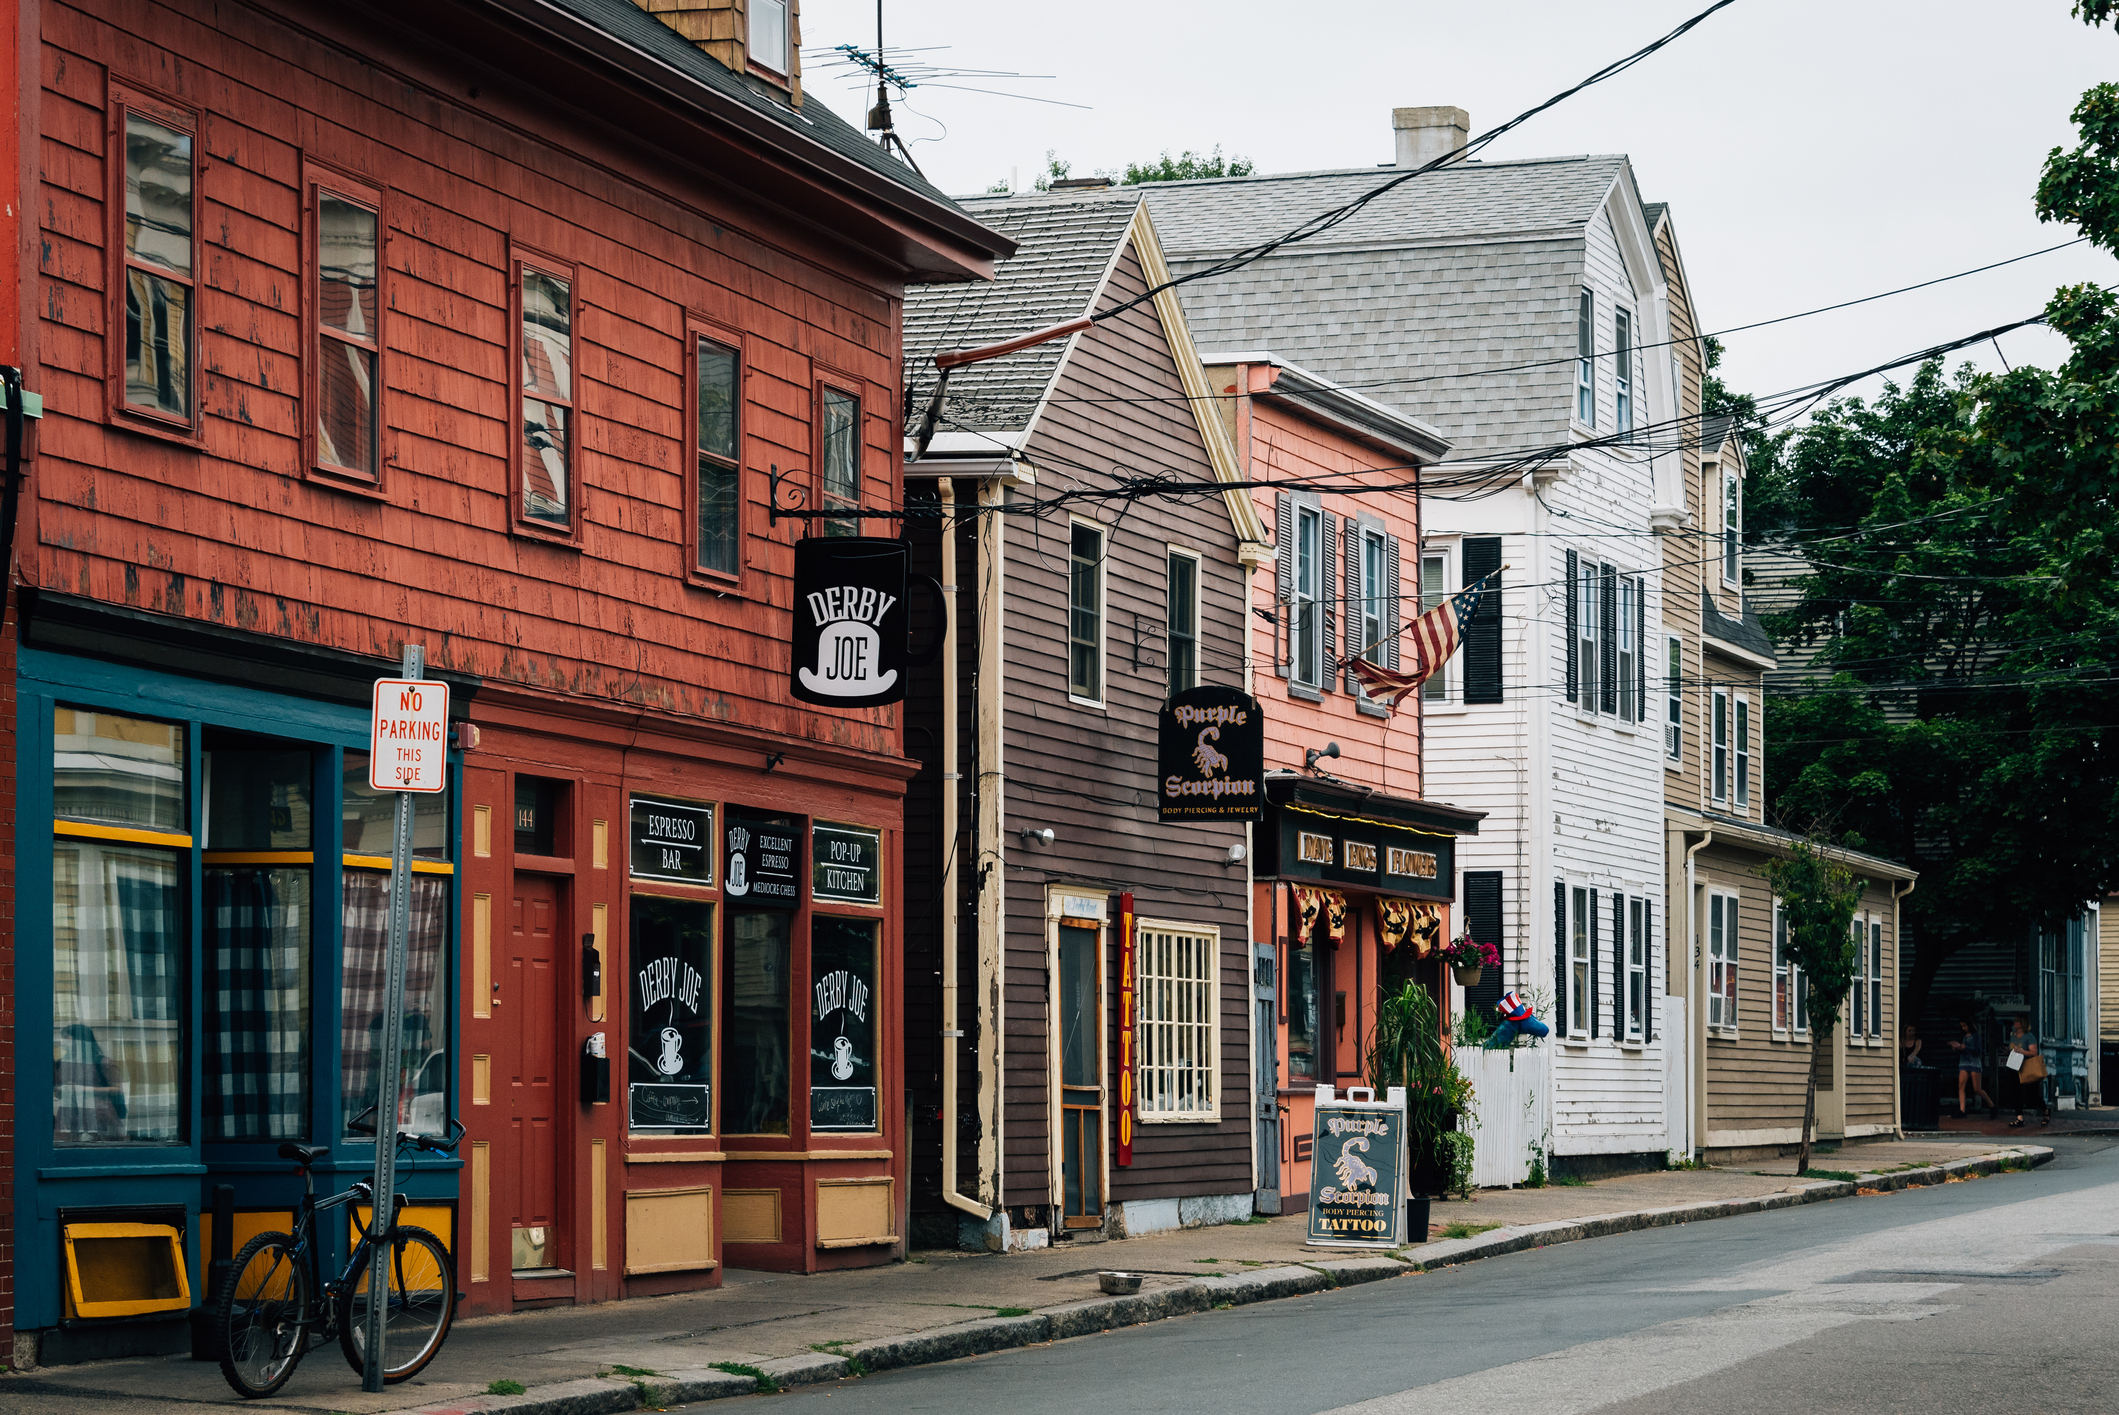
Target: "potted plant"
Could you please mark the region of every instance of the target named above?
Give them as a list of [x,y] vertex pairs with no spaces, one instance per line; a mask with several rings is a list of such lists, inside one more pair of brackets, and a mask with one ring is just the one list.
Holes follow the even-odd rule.
[[1422,984],[1409,981],[1399,993],[1382,998],[1368,1052],[1369,1081],[1381,1092],[1394,1085],[1407,1088],[1407,1178],[1411,1202],[1408,1227],[1411,1241],[1425,1241],[1431,1197],[1446,1196],[1460,1167],[1448,1136],[1456,1130],[1460,1116],[1471,1112],[1474,1098],[1471,1083],[1455,1067],[1433,998]]
[[1501,965],[1498,949],[1492,944],[1477,942],[1467,931],[1445,944],[1440,951],[1441,956],[1450,966],[1457,983],[1467,987],[1479,984],[1485,967]]

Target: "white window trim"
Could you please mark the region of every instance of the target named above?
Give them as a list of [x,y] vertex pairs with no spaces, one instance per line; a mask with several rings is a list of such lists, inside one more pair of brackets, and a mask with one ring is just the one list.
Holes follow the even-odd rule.
[[[1683,639],[1678,635],[1666,633],[1663,658],[1664,702],[1663,724],[1665,731],[1664,753],[1666,770],[1682,772],[1684,764],[1683,745]],[[1676,648],[1679,673],[1674,676],[1668,672],[1672,648]]]
[[[1727,753],[1726,735],[1717,742],[1717,732],[1726,732],[1729,723],[1728,690],[1719,686],[1712,689],[1707,729],[1703,734],[1703,753],[1708,797],[1713,803],[1726,805],[1728,800],[1728,770],[1716,771],[1716,752]],[[1727,767],[1726,755],[1722,766]]]
[[[1733,891],[1709,887],[1706,917],[1707,938],[1704,942],[1707,961],[1707,979],[1709,991],[1708,1030],[1726,1038],[1735,1038],[1740,1035],[1738,1021],[1742,991],[1741,944],[1741,926],[1743,914],[1740,895]],[[1714,919],[1718,912],[1725,921],[1721,966],[1736,968],[1733,988],[1717,988],[1714,971],[1717,962],[1713,950]],[[1726,992],[1728,1007],[1720,1024],[1713,1021],[1712,1003]],[[1732,938],[1726,921],[1733,911],[1738,926]],[[1723,909],[1716,911],[1715,900],[1725,901]]]
[[1569,592],[1577,600],[1575,618],[1577,679],[1580,690],[1576,707],[1585,715],[1601,716],[1601,696],[1603,665],[1600,660],[1601,640],[1601,585],[1604,566],[1590,555],[1580,555],[1577,562],[1577,572]]
[[[1096,522],[1078,517],[1069,517],[1069,568],[1065,631],[1063,638],[1067,657],[1064,669],[1068,700],[1072,704],[1103,710],[1109,695],[1108,676],[1108,618],[1109,588],[1107,568],[1110,556],[1110,529]],[[1097,624],[1097,683],[1100,695],[1093,698],[1076,695],[1073,686],[1071,657],[1073,645],[1072,624],[1073,603],[1072,592],[1072,534],[1076,526],[1086,527],[1098,533],[1101,552],[1098,563],[1096,620]]]
[[[1614,433],[1632,432],[1635,421],[1635,382],[1631,367],[1635,350],[1636,336],[1632,311],[1615,306],[1613,313],[1614,342],[1613,359],[1615,400],[1614,405]],[[1617,334],[1622,322],[1626,329],[1626,338],[1622,343]]]
[[[1199,553],[1191,548],[1175,544],[1166,544],[1166,575],[1169,560],[1175,558],[1189,559],[1193,566],[1192,620],[1190,630],[1193,652],[1193,686],[1198,686],[1201,681],[1201,624],[1203,616],[1203,600],[1202,559]],[[1166,621],[1164,677],[1167,686],[1172,657],[1171,627]],[[1166,582],[1165,603],[1167,620],[1168,587]]]
[[[1221,1029],[1220,928],[1169,920],[1135,918],[1136,1011],[1136,1117],[1140,1124],[1200,1123],[1218,1121],[1221,1116],[1222,1080],[1220,1071]],[[1156,931],[1192,937],[1206,944],[1209,973],[1206,1065],[1192,1069],[1205,1077],[1213,1103],[1205,1109],[1169,1113],[1150,1111],[1148,1104],[1152,1089],[1147,1080],[1153,1053],[1149,1032],[1150,1026],[1194,1026],[1151,1017],[1152,996],[1148,983],[1146,935]]]
[[[1592,1009],[1596,999],[1579,997],[1574,985],[1575,965],[1581,962],[1588,976],[1595,973],[1596,929],[1595,912],[1597,905],[1590,900],[1590,886],[1569,880],[1567,884],[1569,906],[1567,976],[1560,981],[1555,993],[1562,1006],[1562,1035],[1566,1041],[1586,1043],[1591,1040]],[[1587,993],[1594,991],[1586,986],[1581,991]]]
[[[1725,468],[1718,462],[1716,466],[1722,489],[1722,525],[1720,529],[1720,578],[1725,586],[1740,587],[1742,578],[1742,554],[1741,550],[1742,516],[1741,482],[1735,471]],[[1732,559],[1735,563],[1735,575],[1730,574]],[[1734,535],[1733,550],[1731,539],[1732,531]]]
[[779,68],[757,57],[757,48],[751,32],[756,15],[753,7],[745,6],[745,58],[768,72],[786,77],[791,76],[795,56],[792,35],[794,19],[795,0],[783,0],[782,7],[783,30],[780,39],[780,51],[787,61]]
[[[1422,546],[1416,560],[1415,601],[1419,613],[1424,614],[1432,607],[1427,604],[1426,567],[1430,560],[1439,560],[1441,567],[1442,598],[1445,603],[1451,594],[1452,571],[1456,559],[1449,545]],[[1461,706],[1461,702],[1453,701],[1451,689],[1451,664],[1455,658],[1450,659],[1422,687],[1420,698],[1424,711]],[[1440,685],[1431,697],[1428,692],[1428,684]]]
[[1784,1028],[1775,1016],[1772,1020],[1773,1035],[1780,1040],[1797,1040],[1810,1038],[1811,1030],[1806,1017],[1805,972],[1790,958],[1784,959],[1779,945],[1785,926],[1785,913],[1783,903],[1776,897],[1772,902],[1772,930],[1769,938],[1776,996],[1784,978],[1788,989],[1788,1023]]
[[1750,747],[1752,705],[1748,693],[1733,693],[1729,711],[1732,744],[1730,804],[1739,812],[1748,812],[1752,793],[1750,773],[1752,758]]
[[1865,1038],[1866,1045],[1880,1047],[1890,1043],[1882,1024],[1883,1005],[1890,976],[1883,966],[1883,925],[1881,916],[1871,911],[1863,911],[1869,929],[1863,943],[1868,950],[1869,983],[1871,987],[1869,1029]]
[[[1649,934],[1648,912],[1652,906],[1650,896],[1644,892],[1624,894],[1627,934],[1622,996],[1618,999],[1622,1024],[1615,1028],[1623,1044],[1632,1047],[1645,1046],[1647,1041],[1647,1010],[1653,1005],[1650,991],[1652,944]],[[1637,976],[1641,981],[1642,1008],[1638,1014],[1632,1009],[1633,981]],[[1640,957],[1636,962],[1633,944],[1641,942]]]
[[1636,727],[1642,719],[1644,706],[1636,696],[1646,676],[1642,655],[1644,644],[1633,642],[1645,620],[1645,577],[1621,571],[1617,574],[1615,601],[1618,620],[1614,630],[1616,695],[1618,706],[1615,722],[1624,727]]
[[[1595,313],[1595,297],[1591,288],[1585,285],[1578,288],[1578,297],[1575,309],[1577,354],[1574,387],[1572,391],[1571,422],[1576,427],[1594,433],[1596,429],[1596,367],[1594,345]],[[1581,348],[1581,332],[1585,325],[1590,332],[1590,349],[1585,353]],[[1583,405],[1586,392],[1589,416],[1583,416]],[[1582,311],[1583,301],[1588,301],[1589,309],[1586,318]]]
[[[1288,607],[1289,679],[1291,684],[1320,693],[1324,685],[1324,654],[1321,594],[1326,551],[1322,534],[1324,513],[1316,506],[1299,503],[1294,508],[1294,545],[1291,550],[1292,585]],[[1311,668],[1302,661],[1298,627],[1304,605],[1309,605],[1318,617],[1313,632],[1317,660],[1313,676],[1304,676]],[[1304,531],[1306,525],[1315,527],[1316,540],[1311,562],[1309,589],[1304,589],[1303,565]]]

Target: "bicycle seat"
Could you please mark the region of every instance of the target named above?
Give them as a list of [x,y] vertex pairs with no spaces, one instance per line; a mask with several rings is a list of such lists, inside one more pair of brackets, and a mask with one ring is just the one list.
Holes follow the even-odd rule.
[[328,1147],[318,1147],[306,1146],[291,1142],[283,1142],[278,1148],[278,1153],[281,1158],[297,1161],[306,1168],[322,1157],[329,1154]]

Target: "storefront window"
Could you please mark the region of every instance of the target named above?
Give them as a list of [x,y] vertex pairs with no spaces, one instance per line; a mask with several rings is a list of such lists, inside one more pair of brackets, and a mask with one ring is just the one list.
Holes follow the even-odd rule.
[[880,1129],[877,1086],[876,963],[876,922],[819,916],[812,921],[813,1009],[810,1046],[811,1129],[873,1132]]
[[181,833],[185,828],[183,729],[177,725],[64,707],[55,710],[54,814],[61,819],[96,821],[149,830]]
[[774,910],[730,913],[725,983],[723,1109],[724,1132],[735,1134],[789,1134],[791,913]]
[[[448,996],[445,956],[449,891],[445,875],[413,875],[397,1129],[437,1135],[446,1128]],[[389,928],[390,880],[388,872],[349,868],[344,875],[342,963],[341,1099],[350,1137],[365,1138],[349,1128],[376,1105]]]
[[714,905],[698,901],[635,894],[631,907],[630,1031],[628,1112],[630,1129],[680,1134],[711,1132],[712,998],[711,984]]
[[[342,807],[343,848],[346,853],[388,857],[394,850],[396,792],[377,791],[369,783],[369,758],[367,752],[349,750],[344,753]],[[426,859],[446,859],[448,855],[448,797],[446,792],[414,795],[413,854]]]
[[1286,1018],[1289,1036],[1289,1068],[1291,1077],[1316,1078],[1318,1074],[1318,994],[1315,955],[1308,936],[1300,936],[1290,943],[1287,976]]
[[205,972],[205,1134],[212,1139],[298,1139],[306,1136],[309,1110],[311,866],[209,869],[204,871]]

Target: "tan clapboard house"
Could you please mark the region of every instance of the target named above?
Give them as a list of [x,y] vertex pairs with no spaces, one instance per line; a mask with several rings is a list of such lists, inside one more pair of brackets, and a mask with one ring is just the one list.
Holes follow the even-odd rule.
[[1886,859],[1850,852],[1845,857],[1866,886],[1855,920],[1862,966],[1838,1027],[1826,1038],[1811,1025],[1802,973],[1786,959],[1781,914],[1760,869],[1767,860],[1788,854],[1795,836],[1769,822],[1764,786],[1765,675],[1776,666],[1775,647],[1746,595],[1743,532],[1744,457],[1730,419],[1702,417],[1703,345],[1670,212],[1664,204],[1646,206],[1669,294],[1672,378],[1679,390],[1680,427],[1659,456],[1654,524],[1663,544],[1662,633],[1650,649],[1660,673],[1669,916],[1673,932],[1690,940],[1690,965],[1670,968],[1669,991],[1686,999],[1689,1125],[1693,1149],[1711,1160],[1774,1155],[1800,1142],[1806,1075],[1816,1046],[1828,1049],[1819,1067],[1816,1130],[1820,1138],[1853,1140],[1898,1133],[1897,1067],[1899,902],[1913,888],[1916,872]]

